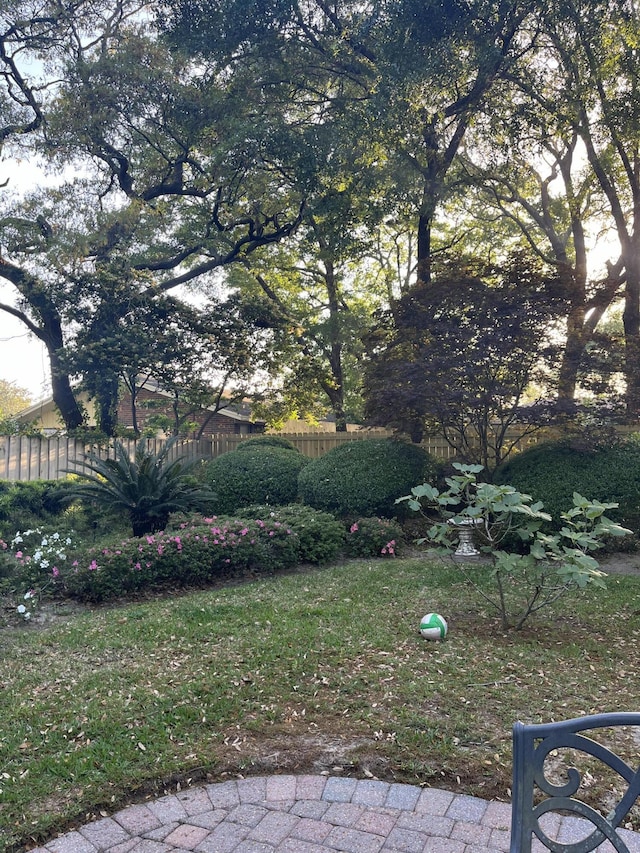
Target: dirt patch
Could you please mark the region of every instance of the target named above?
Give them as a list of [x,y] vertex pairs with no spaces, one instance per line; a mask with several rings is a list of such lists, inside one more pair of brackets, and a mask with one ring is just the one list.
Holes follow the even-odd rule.
[[617,553],[602,557],[599,561],[602,570],[608,573],[616,574],[635,575],[640,574],[640,552],[635,552],[631,553]]

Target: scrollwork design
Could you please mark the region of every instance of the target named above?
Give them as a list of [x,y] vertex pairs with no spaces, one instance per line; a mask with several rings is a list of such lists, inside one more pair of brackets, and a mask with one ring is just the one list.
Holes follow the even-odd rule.
[[[533,751],[533,774],[535,785],[550,798],[533,809],[534,826],[533,830],[542,843],[553,853],[590,853],[607,839],[619,853],[629,853],[627,846],[617,833],[617,829],[640,793],[640,769],[635,771],[618,756],[602,745],[584,735],[560,730],[542,739]],[[582,776],[574,766],[565,769],[567,780],[566,784],[556,784],[546,777],[545,768],[548,756],[552,751],[571,749],[592,756],[616,772],[628,783],[628,787],[613,813],[606,818],[594,809],[583,802],[572,798],[578,791],[582,782]],[[578,842],[563,843],[551,840],[540,827],[539,819],[543,814],[560,811],[578,815],[593,825],[595,830]]]
[[[553,853],[590,853],[606,840],[610,842],[618,853],[630,853],[627,846],[617,833],[617,827],[613,825],[597,811],[583,802],[567,797],[554,797],[543,802],[533,810],[534,823],[533,828],[534,833],[545,846]],[[587,820],[594,826],[594,830],[588,835],[578,841],[570,842],[559,842],[548,837],[540,825],[540,819],[544,813],[560,811],[568,812]]]

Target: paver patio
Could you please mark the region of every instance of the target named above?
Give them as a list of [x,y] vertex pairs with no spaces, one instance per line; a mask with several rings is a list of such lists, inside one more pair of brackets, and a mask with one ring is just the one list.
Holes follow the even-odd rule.
[[[31,853],[182,853],[325,853],[332,850],[348,853],[505,853],[509,850],[510,804],[476,798],[439,789],[343,777],[285,775],[242,779],[192,788],[142,804],[130,806],[111,816],[88,824],[46,843]],[[558,839],[567,841],[585,834],[577,819],[554,817]],[[640,853],[640,834],[622,830],[630,853]],[[603,853],[614,853],[614,848],[606,842],[597,849]],[[535,841],[534,852],[541,853],[544,848]]]

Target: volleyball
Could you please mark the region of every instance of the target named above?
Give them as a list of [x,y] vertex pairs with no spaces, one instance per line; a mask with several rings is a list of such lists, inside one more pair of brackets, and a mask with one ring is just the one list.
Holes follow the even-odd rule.
[[434,640],[440,640],[445,638],[448,628],[446,620],[440,615],[436,613],[427,613],[422,619],[420,623],[420,633],[424,638]]

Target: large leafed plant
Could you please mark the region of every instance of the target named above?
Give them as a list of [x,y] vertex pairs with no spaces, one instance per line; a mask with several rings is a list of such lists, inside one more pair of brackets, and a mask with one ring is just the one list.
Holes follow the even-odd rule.
[[[414,487],[409,495],[398,500],[433,521],[425,536],[417,542],[431,544],[454,556],[460,527],[472,527],[479,550],[488,558],[489,566],[481,563],[478,571],[471,570],[469,561],[458,559],[461,569],[483,599],[500,617],[503,630],[513,627],[520,629],[531,615],[554,602],[570,591],[592,585],[603,587],[605,577],[592,553],[602,547],[604,537],[623,536],[631,532],[605,516],[606,511],[617,507],[617,503],[603,503],[585,498],[576,492],[573,496],[573,507],[559,515],[563,526],[553,535],[543,533],[542,525],[552,519],[540,501],[534,502],[531,496],[517,491],[513,486],[479,482],[477,476],[483,470],[482,466],[453,463],[458,475],[446,478],[447,489],[442,492],[428,482]],[[490,574],[493,583],[486,584],[486,574]]]
[[204,511],[211,506],[213,495],[210,489],[197,483],[191,473],[196,461],[188,462],[180,458],[171,461],[170,456],[176,442],[173,438],[157,453],[149,451],[145,440],[139,441],[132,459],[121,442],[115,442],[115,458],[104,459],[94,453],[88,454],[81,462],[88,471],[78,474],[81,481],[72,491],[73,497],[90,500],[105,508],[127,512],[134,537],[164,529],[172,512]]

